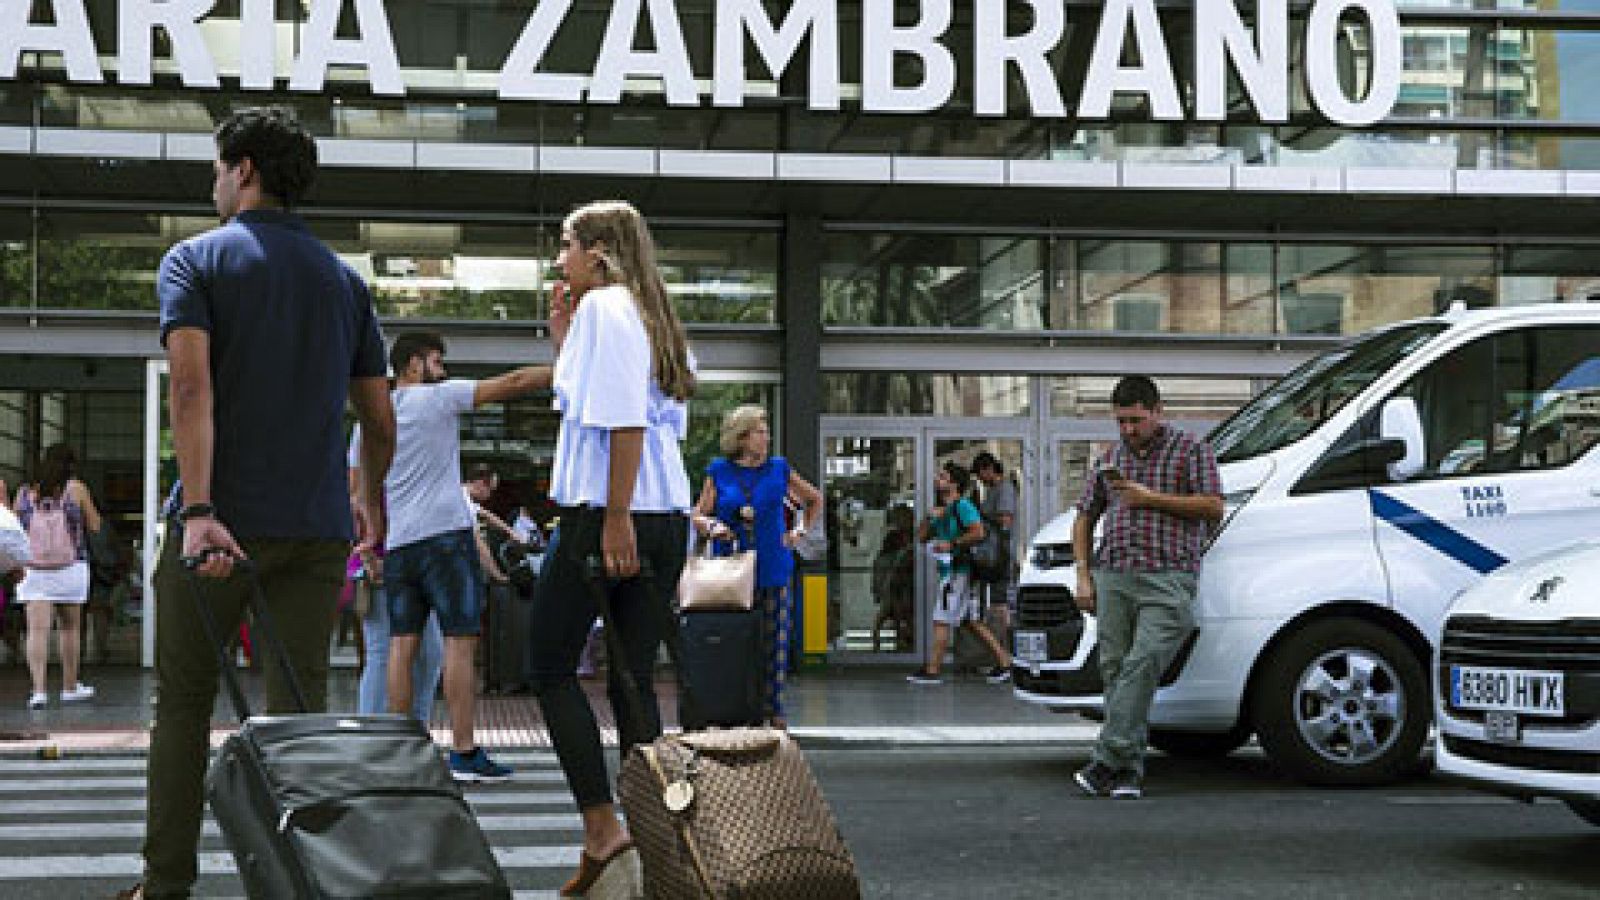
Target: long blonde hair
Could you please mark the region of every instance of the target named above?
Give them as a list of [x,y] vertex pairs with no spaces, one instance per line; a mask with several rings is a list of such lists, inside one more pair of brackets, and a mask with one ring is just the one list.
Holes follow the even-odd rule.
[[654,241],[642,216],[632,205],[624,201],[599,201],[579,207],[566,217],[563,226],[585,249],[600,245],[600,261],[606,282],[626,286],[634,298],[651,345],[653,373],[662,392],[680,401],[688,400],[694,389],[694,376],[690,367],[686,332],[671,304],[658,268]]

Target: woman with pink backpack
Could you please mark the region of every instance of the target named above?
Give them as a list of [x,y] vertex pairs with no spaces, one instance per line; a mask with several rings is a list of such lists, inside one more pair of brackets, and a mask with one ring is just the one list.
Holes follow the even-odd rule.
[[100,516],[84,483],[75,477],[76,455],[66,443],[49,446],[32,482],[19,487],[13,509],[28,535],[31,555],[26,574],[17,587],[16,596],[25,605],[27,625],[26,654],[33,686],[27,708],[37,710],[47,707],[46,680],[49,635],[54,621],[59,621],[58,640],[64,679],[59,697],[63,704],[93,698],[95,690],[79,681],[80,632],[83,608],[89,593],[88,535],[100,528]]

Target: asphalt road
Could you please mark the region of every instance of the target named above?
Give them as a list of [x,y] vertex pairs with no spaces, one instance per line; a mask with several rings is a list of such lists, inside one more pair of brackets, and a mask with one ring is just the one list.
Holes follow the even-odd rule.
[[1284,779],[1259,754],[1246,750],[1224,760],[1201,763],[1156,757],[1150,763],[1145,800],[1119,801],[1082,796],[1069,779],[1085,751],[1048,747],[879,749],[813,749],[809,752],[864,874],[867,897],[880,898],[1239,898],[1600,898],[1600,830],[1583,822],[1558,803],[1521,804],[1429,778],[1381,789],[1339,790],[1310,788]]
[[[924,747],[810,743],[806,750],[856,856],[869,898],[914,898],[918,900],[1085,897],[1097,900],[1176,898],[1449,898],[1600,898],[1600,832],[1554,803],[1519,804],[1430,778],[1372,791],[1314,789],[1287,781],[1251,750],[1210,764],[1153,758],[1143,801],[1084,798],[1069,779],[1085,750],[1058,746]],[[35,900],[105,897],[137,877],[143,761],[134,757],[47,762],[0,760],[0,899]],[[523,755],[516,783],[467,792],[521,900],[549,899],[577,858],[577,820],[549,754]],[[243,893],[220,838],[211,833],[202,841],[204,871],[196,897],[238,897]]]

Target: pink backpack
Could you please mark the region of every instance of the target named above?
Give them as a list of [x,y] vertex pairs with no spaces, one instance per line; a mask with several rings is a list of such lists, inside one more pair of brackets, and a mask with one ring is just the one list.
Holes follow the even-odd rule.
[[50,570],[65,568],[76,561],[76,548],[68,520],[64,499],[43,498],[36,493],[32,497],[33,507],[28,528],[28,535],[32,558],[28,566],[33,569]]

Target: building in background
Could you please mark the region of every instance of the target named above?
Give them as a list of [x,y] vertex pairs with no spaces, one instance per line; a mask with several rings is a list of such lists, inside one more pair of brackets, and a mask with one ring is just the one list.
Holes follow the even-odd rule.
[[[1103,414],[1114,376],[1134,369],[1160,376],[1176,420],[1203,429],[1290,367],[1348,334],[1450,306],[1588,301],[1599,294],[1600,0],[1399,0],[1398,95],[1385,116],[1368,126],[1336,126],[1307,88],[1307,60],[1322,59],[1353,98],[1382,87],[1379,45],[1361,10],[1389,2],[1287,4],[1287,116],[1267,122],[1237,75],[1227,76],[1221,119],[1200,121],[1194,2],[777,2],[534,0],[219,0],[193,24],[147,27],[177,5],[119,0],[7,3],[0,35],[0,477],[14,484],[45,443],[69,440],[125,538],[149,552],[152,503],[173,477],[156,331],[155,266],[168,245],[215,224],[207,200],[212,125],[237,105],[290,104],[320,138],[324,170],[307,215],[313,229],[368,278],[387,327],[436,326],[450,342],[453,371],[487,371],[550,357],[542,328],[561,215],[586,199],[627,197],[655,223],[664,269],[704,369],[688,454],[695,478],[714,449],[720,413],[742,401],[773,408],[781,447],[829,496],[832,637],[851,658],[903,659],[870,653],[872,563],[894,506],[928,504],[935,465],[989,449],[1021,476],[1024,534],[1070,504],[1096,445],[1114,437]],[[1181,115],[1162,117],[1154,93],[1118,92],[1103,115],[1078,112],[1110,10],[1155,9]],[[544,401],[479,412],[464,421],[463,448],[532,496],[542,489],[556,423]],[[742,37],[744,84],[730,89],[716,62],[717,35],[737,9],[781,23],[794,9],[833,16],[836,53],[813,54],[814,26],[776,79],[752,39]],[[918,112],[880,113],[869,99],[938,80],[938,58],[867,52],[872,41],[912,44],[920,20],[950,61],[951,88]],[[1048,26],[1051,7],[1066,13],[1043,61],[1064,102],[1059,114],[1040,108],[1041,87],[995,57],[1004,42]],[[1308,38],[1317,8],[1348,6],[1333,46]],[[602,57],[638,69],[623,81],[598,77]],[[837,109],[812,72],[837,64]],[[134,607],[120,653],[140,660]],[[1113,63],[1137,68],[1148,32]],[[535,58],[546,82],[506,78]],[[591,93],[559,101],[527,98],[576,86]],[[638,49],[618,56],[640,6]]]

